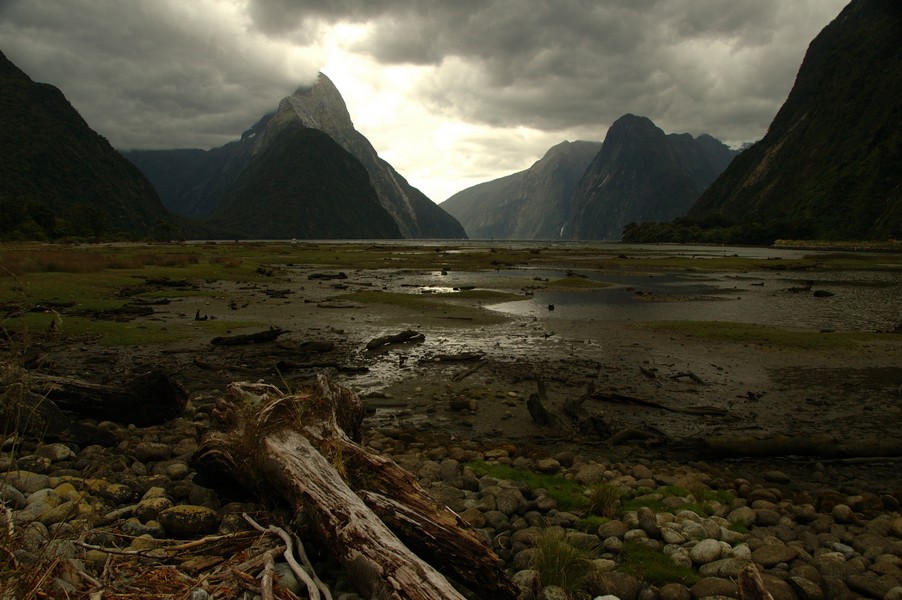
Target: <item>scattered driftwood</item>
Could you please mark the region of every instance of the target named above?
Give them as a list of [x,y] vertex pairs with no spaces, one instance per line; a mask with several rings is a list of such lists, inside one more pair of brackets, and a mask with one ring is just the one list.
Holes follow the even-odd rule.
[[605,392],[593,391],[588,395],[594,400],[625,404],[630,404],[685,414],[701,416],[726,416],[730,411],[718,407],[704,406],[674,407],[653,401],[611,392]]
[[483,358],[484,354],[479,352],[461,352],[456,354],[438,354],[423,360],[426,362],[465,362],[478,361]]
[[349,365],[342,364],[335,361],[306,361],[302,362],[287,360],[283,360],[278,362],[276,366],[280,372],[285,372],[295,370],[321,369],[332,368],[340,372],[349,373],[365,373],[369,371],[369,368],[365,366]]
[[83,445],[97,444],[104,446],[112,446],[119,442],[112,433],[90,425],[83,424],[61,411],[53,402],[42,396],[28,391],[22,382],[4,385],[4,398],[0,405],[0,431],[14,431],[27,434],[47,440],[56,440]]
[[707,385],[707,383],[700,377],[692,371],[687,371],[685,372],[680,372],[669,376],[670,379],[688,378],[694,382],[700,385]]
[[25,385],[31,392],[52,402],[62,411],[95,418],[145,426],[162,423],[180,415],[186,405],[188,393],[163,370],[155,370],[137,376],[125,384],[116,386],[92,383],[72,378],[29,373],[24,378]]
[[230,346],[235,345],[245,345],[270,342],[275,340],[281,335],[288,332],[279,328],[272,326],[267,330],[250,334],[242,334],[230,336],[219,336],[212,339],[210,343],[214,345]]
[[366,349],[371,351],[376,350],[389,345],[407,343],[418,343],[425,340],[425,335],[414,330],[406,330],[397,334],[391,335],[380,336],[373,339],[366,344]]
[[543,381],[539,380],[537,383],[537,392],[530,395],[527,401],[527,407],[533,422],[542,427],[556,427],[561,425],[559,418],[548,410],[545,405],[547,401],[547,395]]
[[307,523],[345,568],[349,579],[363,597],[372,598],[423,599],[464,598],[435,568],[439,569],[485,598],[514,599],[518,592],[503,572],[503,564],[482,537],[469,527],[454,513],[428,495],[412,476],[388,459],[372,454],[356,442],[365,409],[357,396],[347,388],[319,376],[313,386],[299,394],[285,396],[275,387],[263,384],[235,383],[229,386],[229,395],[218,403],[216,411],[226,429],[206,435],[195,458],[201,467],[223,470],[250,488],[272,497],[273,492],[290,505],[296,514],[292,522]]
[[343,272],[339,272],[337,273],[313,273],[308,276],[308,280],[344,280],[349,277]]

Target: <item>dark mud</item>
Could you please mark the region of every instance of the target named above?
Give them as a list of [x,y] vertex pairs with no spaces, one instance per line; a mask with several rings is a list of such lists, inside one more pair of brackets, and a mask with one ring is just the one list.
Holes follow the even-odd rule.
[[[286,330],[274,343],[242,346],[214,346],[205,341],[181,341],[155,347],[111,348],[75,339],[37,343],[42,368],[102,382],[116,381],[152,366],[167,368],[191,393],[215,396],[234,380],[266,380],[287,389],[323,370],[344,381],[362,396],[370,410],[366,427],[398,429],[429,444],[468,439],[486,443],[507,442],[542,453],[570,447],[584,453],[636,459],[706,460],[754,473],[774,465],[798,478],[798,485],[846,484],[876,491],[900,486],[894,460],[826,461],[817,456],[723,461],[706,453],[696,440],[725,433],[757,437],[831,435],[838,441],[899,439],[902,414],[902,340],[875,340],[836,350],[803,350],[724,341],[702,341],[671,332],[635,327],[636,322],[669,319],[738,321],[821,331],[886,331],[898,323],[902,278],[898,272],[808,272],[798,275],[764,269],[755,272],[603,273],[563,264],[553,270],[500,269],[488,271],[394,270],[349,270],[343,279],[309,276],[326,271],[315,266],[275,267],[271,286],[244,286],[228,282],[191,282],[204,294],[174,298],[131,322],[182,323],[196,318],[245,320]],[[541,380],[546,385],[548,409],[559,411],[565,402],[592,392],[581,406],[614,433],[631,429],[643,433],[612,448],[600,432],[582,431],[572,423],[556,428],[540,427],[531,420],[526,402]],[[350,293],[361,290],[415,294],[436,304],[357,301]],[[370,339],[411,329],[424,333],[423,341],[366,351]],[[550,289],[548,282],[574,273],[611,286],[595,289]],[[519,294],[521,300],[496,304],[460,294],[461,290],[488,290]],[[610,400],[605,397],[636,398],[655,406]],[[815,290],[828,290],[833,296],[815,297]],[[251,326],[231,333],[254,332]]]

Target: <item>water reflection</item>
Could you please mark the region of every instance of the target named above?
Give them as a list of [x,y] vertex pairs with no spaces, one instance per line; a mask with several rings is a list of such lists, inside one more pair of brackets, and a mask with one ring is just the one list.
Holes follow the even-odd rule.
[[[740,276],[711,273],[677,273],[654,275],[615,275],[586,272],[581,274],[595,280],[614,284],[607,288],[573,291],[536,289],[532,298],[493,305],[490,309],[509,314],[560,319],[590,319],[619,321],[684,320],[729,321],[816,330],[853,331],[885,331],[891,329],[902,320],[902,274],[893,272],[865,272],[841,271],[811,273],[815,280],[788,278],[785,273],[757,272]],[[566,275],[564,271],[536,271],[535,276],[552,280]],[[554,312],[548,310],[549,305],[554,305]],[[814,296],[819,290],[823,297]]]

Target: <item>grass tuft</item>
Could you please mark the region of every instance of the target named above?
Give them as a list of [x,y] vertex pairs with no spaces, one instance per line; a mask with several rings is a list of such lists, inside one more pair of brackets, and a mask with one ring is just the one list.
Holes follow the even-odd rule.
[[540,581],[543,586],[559,586],[570,595],[577,591],[587,582],[592,571],[590,567],[590,561],[595,558],[595,547],[577,545],[568,541],[561,530],[549,528],[537,536],[534,543],[533,568],[538,572]]

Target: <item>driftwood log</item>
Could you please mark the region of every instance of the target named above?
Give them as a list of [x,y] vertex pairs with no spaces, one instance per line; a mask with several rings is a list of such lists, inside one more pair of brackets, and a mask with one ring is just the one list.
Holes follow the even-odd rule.
[[277,388],[264,384],[234,383],[215,409],[224,430],[206,435],[195,457],[200,467],[224,471],[258,494],[279,496],[297,513],[295,521],[307,523],[341,563],[360,594],[368,598],[430,599],[463,597],[438,570],[483,598],[516,598],[516,588],[504,575],[502,562],[479,535],[450,510],[427,494],[412,476],[390,460],[371,453],[358,443],[364,408],[356,394],[320,375],[310,388],[292,395],[283,395]]
[[371,351],[376,350],[388,345],[404,343],[416,343],[424,341],[425,335],[419,332],[412,330],[405,330],[397,334],[381,336],[373,339],[366,344],[366,349]]
[[248,334],[241,334],[230,336],[219,336],[212,339],[210,343],[213,345],[225,346],[240,345],[245,345],[270,342],[275,340],[287,331],[275,327],[271,327],[267,330]]
[[23,375],[23,383],[31,393],[48,400],[62,411],[83,416],[144,426],[162,423],[180,415],[186,404],[189,394],[167,372],[157,369],[137,376],[122,385],[99,384],[72,378],[30,373]]

